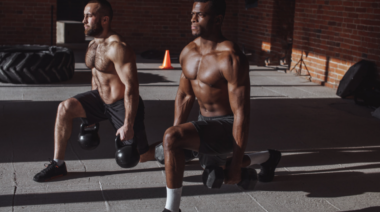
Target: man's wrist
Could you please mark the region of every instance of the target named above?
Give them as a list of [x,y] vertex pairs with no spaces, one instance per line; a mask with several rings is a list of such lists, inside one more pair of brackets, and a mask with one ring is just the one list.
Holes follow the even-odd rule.
[[126,123],[122,126],[128,128],[133,128],[133,124],[127,123]]

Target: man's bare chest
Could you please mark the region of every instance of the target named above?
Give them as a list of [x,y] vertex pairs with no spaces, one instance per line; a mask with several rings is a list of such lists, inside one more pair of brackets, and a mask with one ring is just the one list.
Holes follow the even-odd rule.
[[111,62],[107,56],[106,54],[107,52],[107,47],[103,45],[94,43],[88,47],[86,54],[85,59],[86,66],[91,69],[95,68],[99,71],[104,72],[106,72]]
[[196,55],[186,59],[182,66],[185,77],[193,82],[206,84],[212,87],[216,85],[221,81],[225,81],[224,77],[223,77],[221,67],[217,56],[212,55],[204,56]]

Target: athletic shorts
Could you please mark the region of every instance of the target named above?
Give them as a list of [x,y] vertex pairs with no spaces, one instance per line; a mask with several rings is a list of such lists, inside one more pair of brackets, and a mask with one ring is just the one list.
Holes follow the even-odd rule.
[[[87,92],[79,94],[73,97],[79,101],[84,109],[86,113],[86,118],[81,120],[87,125],[91,125],[105,120],[109,120],[116,131],[124,125],[125,115],[125,110],[124,99],[119,100],[111,104],[104,103],[99,94],[98,90],[92,90]],[[133,129],[134,129],[134,138],[127,141],[122,142],[129,145],[136,144],[140,154],[143,154],[149,150],[149,147],[146,135],[144,122],[145,110],[143,101],[141,97],[139,97],[139,103]]]
[[191,122],[197,130],[200,138],[199,161],[203,168],[210,165],[224,166],[226,164],[227,158],[233,151],[235,140],[233,136],[233,128],[234,116],[232,115],[212,117],[205,117],[200,114],[197,121],[193,121]]

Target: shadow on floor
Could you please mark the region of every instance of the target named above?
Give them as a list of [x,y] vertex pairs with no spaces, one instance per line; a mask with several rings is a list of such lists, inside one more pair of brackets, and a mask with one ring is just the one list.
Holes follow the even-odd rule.
[[[377,119],[371,116],[367,108],[358,107],[352,102],[339,99],[258,99],[251,101],[251,119],[250,134],[247,151],[263,150],[269,148],[282,150],[285,154],[279,166],[293,167],[338,164],[346,164],[356,162],[375,162],[380,161],[379,139],[380,135],[379,127],[380,123]],[[44,102],[0,101],[0,123],[1,135],[0,152],[5,154],[0,158],[0,162],[7,162],[11,160],[10,152],[14,151],[13,162],[47,161],[47,158],[52,157],[53,147],[53,135],[56,110],[59,102]],[[100,132],[101,144],[97,149],[90,151],[81,149],[77,143],[80,120],[74,120],[73,131],[67,151],[67,160],[91,159],[114,158],[114,130],[108,121],[100,122]],[[153,143],[161,140],[165,130],[172,125],[174,117],[174,101],[144,101],[146,109],[146,116],[145,121],[149,142]],[[198,111],[196,102],[192,111],[189,120],[196,120]]]
[[[259,183],[256,190],[271,191],[305,191],[309,197],[337,197],[361,194],[365,192],[380,192],[379,173],[362,173],[366,169],[380,168],[379,120],[371,116],[367,108],[358,107],[351,101],[336,99],[260,99],[251,101],[251,121],[249,142],[247,146],[247,151],[257,151],[269,148],[282,150],[284,156],[278,167],[294,168],[290,172],[278,171],[274,183]],[[40,102],[0,101],[0,128],[1,132],[0,153],[0,163],[45,161],[53,156],[53,131],[55,119],[55,115],[59,102]],[[66,152],[66,159],[70,164],[70,160],[110,159],[114,158],[114,138],[115,132],[110,124],[106,121],[101,123],[99,132],[101,140],[100,146],[92,151],[82,150],[76,142],[80,121],[75,119],[73,127],[73,133]],[[145,122],[150,144],[160,140],[164,132],[173,122],[174,101],[144,101],[146,109],[146,117]],[[14,205],[25,205],[52,204],[60,202],[85,202],[104,201],[100,191],[90,191],[86,192],[73,192],[41,194],[18,194]],[[105,190],[110,201],[119,200],[145,198],[165,198],[165,188],[139,188],[122,190]],[[226,186],[220,190],[208,190],[201,186],[187,186],[184,190],[184,196],[240,192],[235,186]],[[77,178],[149,171],[141,169],[115,172],[73,172],[66,180]],[[320,171],[316,167],[339,164],[348,165],[348,167],[336,168],[325,167]],[[189,176],[183,180],[191,182],[200,182],[200,176]],[[198,110],[196,102],[189,119],[194,120],[197,116]],[[201,169],[195,162],[187,169],[194,170]],[[297,171],[297,167],[311,167],[311,171]],[[6,201],[0,201],[0,206],[7,206]],[[162,171],[161,167],[150,171]],[[6,194],[0,198],[9,198]],[[44,200],[49,197],[49,204]],[[57,198],[50,198],[56,194]]]
[[[113,175],[127,174],[136,173],[150,172],[157,171],[165,171],[165,167],[159,167],[157,168],[137,169],[126,169],[123,171],[100,171],[96,172],[92,171],[82,172],[69,172],[66,176],[53,179],[49,182],[66,181],[76,179],[94,177],[99,177]],[[190,171],[199,170],[203,170],[198,164],[195,160],[193,163],[189,163],[185,166],[185,170]]]
[[[258,183],[255,189],[257,191],[277,191],[292,192],[301,191],[306,192],[308,197],[338,197],[362,194],[366,192],[380,192],[380,186],[375,186],[371,183],[376,183],[380,177],[380,173],[365,174],[358,172],[340,172],[338,173],[326,173],[282,176],[276,177],[272,183]],[[100,202],[104,201],[103,192],[108,201],[132,200],[158,198],[166,198],[166,187],[152,187],[150,188],[139,188],[103,190],[103,191],[80,191],[34,194],[18,194],[13,203],[14,206],[30,205],[40,205],[64,203],[95,202]],[[225,194],[243,192],[236,185],[223,185],[221,189],[208,189],[202,185],[193,185],[184,187],[182,196],[199,196],[217,194]],[[0,207],[12,206],[12,201],[0,201]],[[0,195],[0,199],[6,200],[11,199],[14,195]],[[379,207],[374,207],[358,211],[374,211]]]
[[347,212],[378,212],[380,211],[380,207],[371,207],[363,209],[348,211],[344,211]]
[[[91,85],[92,75],[92,73],[88,71],[89,72],[76,72],[73,78],[73,79],[70,80],[66,82],[60,83],[58,84],[62,84],[64,85],[69,84],[71,85],[76,84],[80,84]],[[145,73],[139,72],[138,73],[139,84],[146,84],[162,82],[173,82],[168,80],[163,76],[149,73]]]
[[[91,86],[92,74],[90,71],[78,71],[74,74],[73,78],[67,81],[48,84],[11,84],[1,83],[0,87],[63,87],[68,85],[73,86]],[[138,72],[138,76],[139,84],[143,85],[147,84],[156,83],[169,82],[173,82],[166,79],[166,77],[156,74]]]

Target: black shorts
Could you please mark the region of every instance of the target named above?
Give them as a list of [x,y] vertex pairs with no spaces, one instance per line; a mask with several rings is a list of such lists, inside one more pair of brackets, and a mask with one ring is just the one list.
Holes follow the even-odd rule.
[[224,166],[226,162],[227,158],[233,151],[235,140],[233,136],[233,128],[234,116],[232,115],[213,117],[205,117],[200,114],[197,121],[193,121],[191,122],[195,127],[197,129],[200,140],[199,159],[200,163],[203,168],[209,165],[213,165]]
[[[86,118],[82,120],[88,125],[94,124],[105,120],[109,120],[114,128],[116,130],[117,130],[124,125],[125,113],[124,99],[119,100],[114,103],[110,104],[105,104],[101,98],[99,94],[98,90],[92,90],[87,92],[79,94],[73,97],[79,101],[84,109],[86,113]],[[149,147],[146,135],[144,122],[145,110],[143,101],[141,97],[139,97],[139,103],[133,129],[134,129],[134,138],[126,143],[131,144],[136,143],[140,154],[143,154],[149,150]]]

